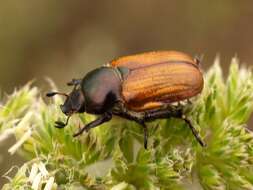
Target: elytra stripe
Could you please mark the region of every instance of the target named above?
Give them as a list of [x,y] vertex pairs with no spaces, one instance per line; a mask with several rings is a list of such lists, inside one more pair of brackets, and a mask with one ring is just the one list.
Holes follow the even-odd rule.
[[198,65],[195,64],[191,62],[186,61],[174,60],[172,61],[166,61],[158,63],[150,64],[149,64],[142,66],[132,69],[130,69],[131,71],[140,69],[154,66],[155,65],[159,65],[173,63],[182,63],[191,65],[198,69],[199,69]]

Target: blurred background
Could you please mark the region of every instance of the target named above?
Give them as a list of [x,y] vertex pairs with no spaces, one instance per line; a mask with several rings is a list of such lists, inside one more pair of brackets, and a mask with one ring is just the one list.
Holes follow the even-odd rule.
[[[73,1],[65,0],[58,1],[50,0],[22,1],[12,0],[10,1],[1,1],[0,6],[0,90],[3,97],[4,92],[11,93],[16,87],[20,87],[32,79],[36,79],[35,84],[45,91],[48,87],[44,77],[50,77],[56,83],[60,90],[68,90],[65,84],[69,79],[82,77],[90,70],[103,64],[119,56],[154,50],[177,50],[186,52],[192,55],[204,55],[202,66],[205,71],[212,64],[216,54],[220,55],[223,69],[227,71],[232,56],[237,55],[243,64],[250,66],[253,61],[253,0],[240,1],[236,0],[199,0],[191,1],[139,0],[117,1],[77,0]],[[17,156],[8,157],[1,155],[0,160],[0,177],[11,166],[22,162],[16,162]],[[1,154],[7,154],[7,148],[10,143],[0,145]],[[0,178],[0,187],[3,182]]]

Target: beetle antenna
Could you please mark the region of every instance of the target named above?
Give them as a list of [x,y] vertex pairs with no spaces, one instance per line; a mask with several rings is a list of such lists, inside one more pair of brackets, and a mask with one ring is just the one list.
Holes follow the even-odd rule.
[[63,128],[68,125],[69,120],[71,116],[68,116],[66,122],[65,123],[61,121],[56,121],[55,123],[55,127],[58,128]]
[[48,97],[52,97],[56,95],[61,95],[67,97],[68,97],[70,96],[65,93],[55,92],[49,92],[45,95]]

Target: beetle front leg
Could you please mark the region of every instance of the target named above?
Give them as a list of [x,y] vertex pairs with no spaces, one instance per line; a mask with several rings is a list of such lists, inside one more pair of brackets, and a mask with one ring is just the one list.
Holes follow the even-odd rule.
[[72,136],[75,137],[81,135],[85,130],[86,132],[90,130],[90,129],[98,126],[106,122],[111,120],[112,116],[112,114],[110,113],[106,113],[102,115],[102,116],[95,120],[89,123],[82,128],[76,133]]

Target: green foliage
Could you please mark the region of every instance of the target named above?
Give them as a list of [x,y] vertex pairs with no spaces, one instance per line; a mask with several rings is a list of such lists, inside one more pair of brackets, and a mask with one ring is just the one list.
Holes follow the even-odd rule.
[[0,139],[4,140],[11,134],[15,135],[17,142],[8,150],[12,155],[17,151],[25,157],[27,161],[3,188],[3,190],[28,189],[102,189],[125,190],[188,189],[215,189],[219,190],[226,189],[253,189],[253,133],[247,129],[247,123],[253,110],[253,77],[251,71],[243,68],[239,69],[238,60],[234,58],[231,64],[228,78],[225,80],[217,59],[212,67],[205,75],[205,87],[202,93],[193,102],[185,107],[186,114],[207,144],[207,147],[203,148],[197,143],[190,130],[183,121],[176,119],[158,120],[148,124],[149,130],[149,150],[143,149],[143,133],[142,128],[133,122],[122,119],[116,118],[100,127],[94,129],[78,138],[73,138],[72,134],[77,130],[79,125],[83,125],[93,120],[94,116],[83,114],[75,116],[71,119],[69,126],[63,129],[55,129],[54,124],[56,119],[65,119],[58,106],[63,102],[59,97],[54,98],[52,102],[46,104],[41,97],[37,88],[33,87],[29,84],[9,96],[0,109]]

